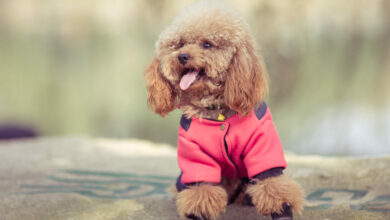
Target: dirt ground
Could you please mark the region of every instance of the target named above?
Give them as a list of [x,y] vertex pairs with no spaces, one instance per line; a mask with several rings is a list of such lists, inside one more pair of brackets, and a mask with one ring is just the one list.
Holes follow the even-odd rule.
[[[75,138],[62,137],[0,142],[0,219],[16,220],[72,219],[107,219],[174,220],[179,219],[169,190],[172,186],[179,172],[176,161],[176,153],[173,147],[166,145],[158,145],[146,141]],[[289,165],[286,172],[299,182],[305,190],[306,197],[305,210],[302,216],[295,216],[296,219],[390,219],[390,156],[378,158],[324,157],[316,156],[299,156],[286,151],[286,157]],[[221,220],[269,219],[271,218],[258,216],[253,208],[236,205],[230,205]]]

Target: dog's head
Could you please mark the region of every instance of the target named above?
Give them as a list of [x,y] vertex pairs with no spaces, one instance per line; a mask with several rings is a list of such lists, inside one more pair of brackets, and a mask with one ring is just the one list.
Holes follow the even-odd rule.
[[185,97],[187,101],[191,102],[190,97],[202,98],[204,96],[212,95],[222,98],[223,104],[242,115],[248,114],[260,102],[267,92],[267,86],[266,71],[256,50],[255,43],[247,24],[241,17],[232,10],[215,2],[199,2],[185,9],[177,16],[169,27],[162,32],[156,44],[156,54],[151,64],[145,72],[148,94],[148,104],[155,112],[163,116],[175,108],[177,101]]

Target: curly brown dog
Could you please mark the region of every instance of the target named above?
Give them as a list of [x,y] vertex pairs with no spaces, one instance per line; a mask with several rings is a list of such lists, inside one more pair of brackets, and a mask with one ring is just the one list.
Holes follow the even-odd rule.
[[162,32],[156,44],[156,54],[151,64],[145,72],[148,94],[148,104],[153,111],[163,116],[177,108],[183,111],[180,125],[178,144],[178,162],[182,172],[177,181],[177,189],[176,202],[179,215],[184,219],[216,220],[229,203],[238,202],[254,206],[261,215],[272,215],[273,219],[292,219],[292,210],[300,214],[303,208],[303,191],[297,183],[282,173],[286,166],[281,145],[268,108],[263,100],[268,90],[267,75],[265,67],[260,56],[256,51],[256,46],[248,25],[235,11],[214,1],[201,1],[183,10],[174,20],[171,25]]

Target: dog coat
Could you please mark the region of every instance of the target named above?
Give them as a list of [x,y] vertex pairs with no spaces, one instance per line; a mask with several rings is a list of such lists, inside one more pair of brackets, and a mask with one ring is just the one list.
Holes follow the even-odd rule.
[[178,163],[182,173],[178,180],[185,184],[200,182],[220,183],[222,176],[233,179],[247,177],[251,178],[265,171],[279,167],[284,169],[287,165],[285,160],[281,143],[270,112],[264,101],[259,107],[246,116],[242,117],[236,114],[228,118],[224,121],[217,121],[206,119],[194,118],[188,119],[183,115],[180,121],[179,135],[178,140]]

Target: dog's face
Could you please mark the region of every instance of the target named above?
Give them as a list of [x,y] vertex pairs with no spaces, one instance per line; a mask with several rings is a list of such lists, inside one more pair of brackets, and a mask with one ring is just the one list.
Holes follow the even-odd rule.
[[[255,45],[247,24],[233,12],[219,6],[205,8],[198,4],[183,11],[161,35],[156,44],[156,55],[150,66],[145,72],[147,78],[148,98],[148,103],[154,111],[163,116],[174,109],[176,100],[185,98],[185,102],[181,101],[181,105],[191,104],[195,105],[195,101],[191,103],[191,100],[198,100],[212,96],[221,98],[226,106],[242,115],[249,113],[253,109],[255,104],[259,102],[266,92],[267,86],[264,69],[255,50]],[[207,106],[197,106],[201,108]]]
[[186,32],[179,30],[174,37],[166,41],[160,43],[158,48],[157,55],[160,59],[160,64],[164,77],[169,80],[171,84],[178,93],[183,94],[191,94],[204,93],[207,91],[211,93],[221,93],[226,77],[228,68],[236,49],[229,39],[225,39],[216,35],[215,30],[209,29],[215,25],[213,23],[201,22],[196,26],[190,28],[192,32]]

